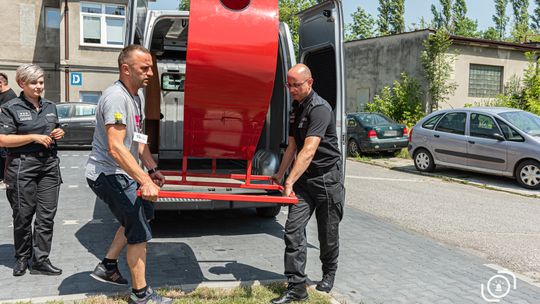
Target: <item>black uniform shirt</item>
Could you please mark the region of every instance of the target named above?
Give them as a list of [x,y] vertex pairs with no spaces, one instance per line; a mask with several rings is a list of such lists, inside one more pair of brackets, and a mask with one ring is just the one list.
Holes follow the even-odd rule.
[[338,147],[338,141],[336,129],[335,115],[329,103],[312,90],[302,103],[294,101],[293,106],[293,110],[291,111],[289,136],[294,136],[298,152],[303,148],[306,137],[313,136],[321,137],[321,141],[318,147],[311,163],[307,171],[310,172],[316,172],[335,165],[341,158],[341,154]]
[[17,98],[17,96],[14,91],[10,88],[10,89],[4,92],[0,92],[0,106],[4,104],[6,102],[12,99]]
[[[0,134],[15,134],[19,135],[34,134],[50,135],[51,131],[59,126],[56,105],[52,102],[40,97],[40,109],[38,112],[30,102],[26,100],[22,92],[20,96],[7,102],[0,107]],[[35,143],[30,143],[22,146],[7,148],[9,153],[25,153],[42,152],[47,150],[43,145]]]

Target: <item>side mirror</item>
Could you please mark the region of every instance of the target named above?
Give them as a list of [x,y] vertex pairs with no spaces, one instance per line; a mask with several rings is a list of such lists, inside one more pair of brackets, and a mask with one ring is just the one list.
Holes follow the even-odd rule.
[[491,136],[493,136],[493,138],[499,141],[505,141],[505,137],[502,135],[498,133],[495,133]]

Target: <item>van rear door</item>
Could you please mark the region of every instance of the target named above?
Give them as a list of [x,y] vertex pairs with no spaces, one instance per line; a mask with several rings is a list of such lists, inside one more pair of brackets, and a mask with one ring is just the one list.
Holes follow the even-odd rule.
[[328,101],[333,108],[336,115],[336,124],[339,143],[343,159],[345,160],[346,146],[345,103],[345,92],[343,60],[343,20],[342,5],[340,0],[329,0],[302,11],[298,15],[300,20],[299,31],[299,54],[300,62],[304,63],[311,69],[314,80],[313,89],[321,96]]

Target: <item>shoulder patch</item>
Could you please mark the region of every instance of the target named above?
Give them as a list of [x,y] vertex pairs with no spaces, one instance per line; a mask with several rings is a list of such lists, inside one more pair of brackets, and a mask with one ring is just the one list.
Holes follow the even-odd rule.
[[18,118],[21,121],[29,121],[33,119],[32,116],[31,112],[28,110],[19,110],[17,111],[16,111]]
[[115,123],[118,124],[123,124],[123,115],[121,113],[117,112],[115,112],[114,115]]

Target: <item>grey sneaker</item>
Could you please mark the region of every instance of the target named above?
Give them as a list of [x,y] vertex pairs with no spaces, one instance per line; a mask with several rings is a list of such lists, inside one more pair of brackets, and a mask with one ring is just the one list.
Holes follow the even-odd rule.
[[172,303],[172,299],[171,298],[163,297],[154,292],[150,287],[149,287],[147,291],[147,295],[143,298],[139,298],[133,293],[131,293],[128,303],[129,304],[168,304]]
[[124,278],[122,276],[118,268],[116,268],[112,270],[107,270],[105,266],[100,262],[95,268],[93,272],[89,275],[99,281],[116,285],[127,285],[128,281]]

